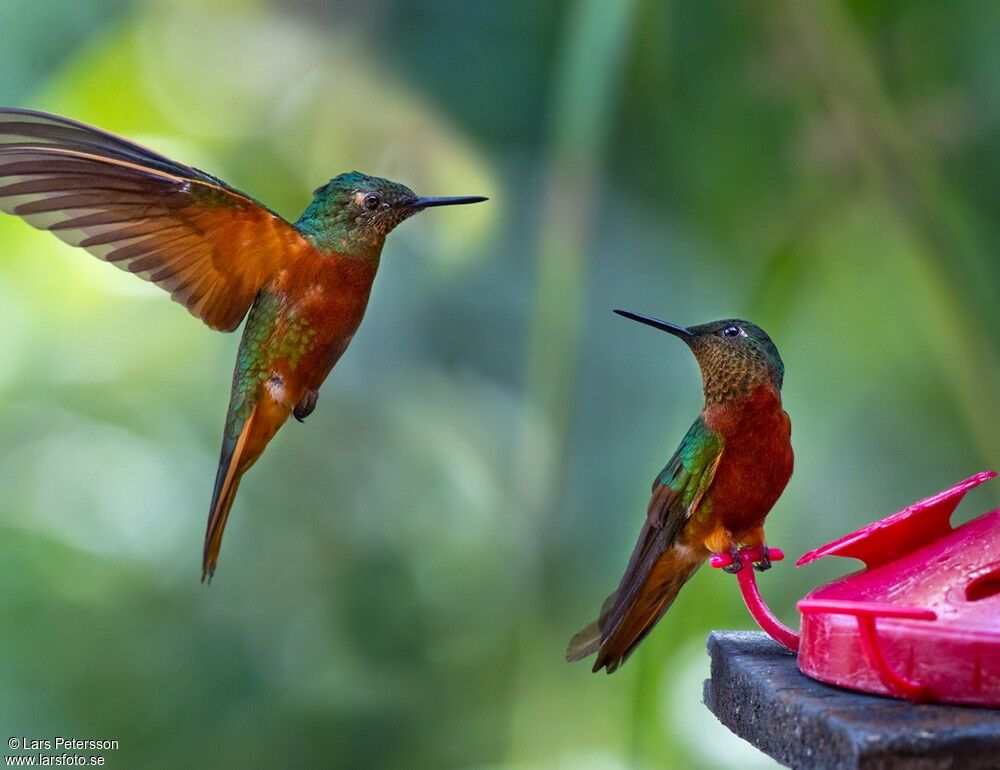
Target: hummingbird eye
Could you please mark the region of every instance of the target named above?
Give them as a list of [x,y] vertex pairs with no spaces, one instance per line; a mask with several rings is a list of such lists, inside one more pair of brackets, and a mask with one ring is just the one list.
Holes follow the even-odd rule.
[[735,325],[730,325],[721,330],[721,336],[728,338],[734,338],[747,336],[745,331],[742,327]]
[[365,195],[362,201],[362,207],[368,211],[373,211],[381,206],[382,200],[378,194],[370,193]]

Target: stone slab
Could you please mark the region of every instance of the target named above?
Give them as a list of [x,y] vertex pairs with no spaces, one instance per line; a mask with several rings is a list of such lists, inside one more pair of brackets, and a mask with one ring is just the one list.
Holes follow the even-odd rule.
[[799,672],[794,655],[760,632],[711,632],[707,644],[711,662],[711,677],[704,685],[704,703],[728,729],[788,767],[815,770],[1000,770],[1000,710],[931,704],[915,705],[904,701],[847,691],[817,682]]

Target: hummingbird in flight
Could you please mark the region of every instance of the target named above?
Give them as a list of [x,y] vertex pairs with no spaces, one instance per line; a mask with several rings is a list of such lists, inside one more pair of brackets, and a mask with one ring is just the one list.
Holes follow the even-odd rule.
[[226,521],[241,479],[290,415],[302,422],[315,408],[320,387],[348,346],[364,315],[387,234],[405,219],[428,208],[485,201],[481,196],[438,198],[419,197],[402,184],[358,172],[342,173],[318,188],[304,213],[293,223],[218,178],[89,125],[52,114],[20,109],[0,109],[0,208],[162,288],[210,328],[231,333],[247,318],[239,348],[203,551],[203,581],[214,575]]
[[570,662],[598,653],[592,671],[615,672],[667,611],[685,583],[712,553],[725,554],[730,565],[723,568],[734,573],[744,566],[738,552],[741,547],[760,547],[762,556],[754,565],[758,569],[770,568],[763,521],[785,488],[794,467],[789,418],[782,405],[781,390],[785,367],[771,338],[760,327],[740,319],[722,320],[685,328],[621,309],[615,313],[666,332],[681,339],[696,357],[703,377],[704,407],[673,455],[655,479],[645,521],[619,586],[605,601],[597,619],[572,637],[565,656]]

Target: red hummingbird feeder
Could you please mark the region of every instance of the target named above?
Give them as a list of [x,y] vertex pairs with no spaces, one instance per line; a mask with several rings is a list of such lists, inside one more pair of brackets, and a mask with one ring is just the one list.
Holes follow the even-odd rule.
[[[782,624],[762,600],[751,563],[761,559],[759,548],[747,548],[739,553],[743,566],[736,574],[745,603],[759,626],[775,640],[796,653],[800,671],[822,682],[854,690],[917,701],[928,701],[1000,707],[1000,507],[954,529],[949,518],[967,492],[997,474],[986,470],[939,493],[804,555],[795,566],[801,566],[827,556],[853,557],[865,563],[865,568],[813,590],[796,605],[802,616],[800,634]],[[712,567],[724,567],[733,560],[726,553],[712,556]],[[785,558],[780,549],[768,549],[772,562]]]

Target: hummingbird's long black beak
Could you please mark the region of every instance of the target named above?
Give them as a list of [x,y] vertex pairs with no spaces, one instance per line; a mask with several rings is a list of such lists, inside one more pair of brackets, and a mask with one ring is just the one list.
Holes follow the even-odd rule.
[[413,202],[408,205],[411,209],[421,210],[431,207],[468,204],[482,202],[488,200],[488,197],[478,196],[457,196],[455,197],[424,197],[416,198]]
[[618,309],[614,309],[615,313],[626,318],[645,324],[669,333],[686,341],[691,339],[694,335],[686,328],[665,322],[650,316],[646,316],[629,311]]

